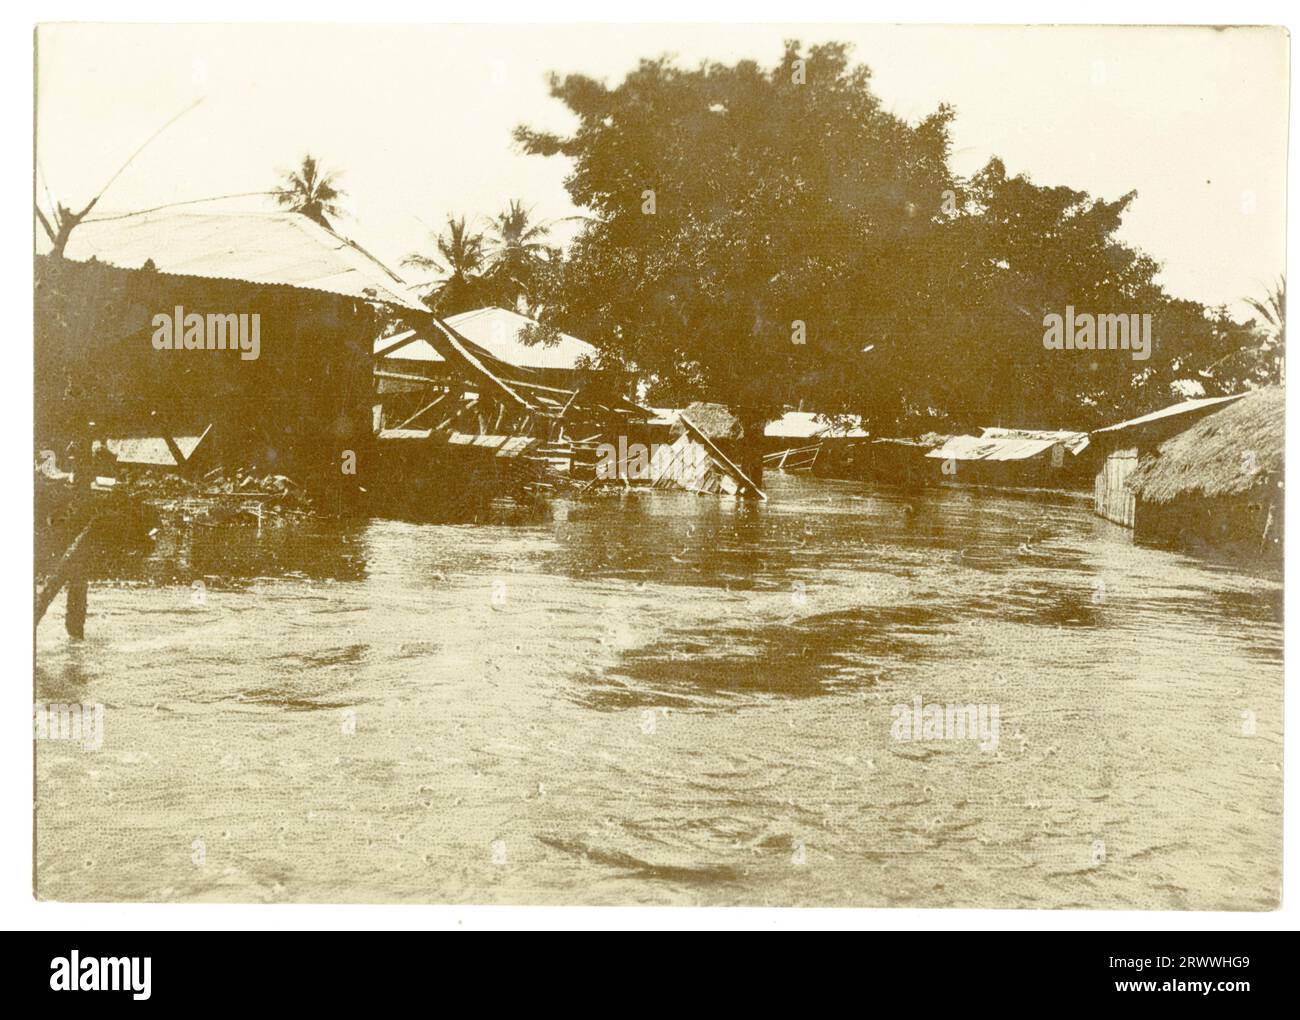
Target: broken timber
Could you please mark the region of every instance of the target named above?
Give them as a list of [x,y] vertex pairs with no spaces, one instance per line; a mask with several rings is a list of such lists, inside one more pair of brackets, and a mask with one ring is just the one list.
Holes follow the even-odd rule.
[[[653,413],[616,393],[606,392],[591,380],[577,380],[573,387],[552,385],[533,372],[499,360],[432,315],[424,328],[410,331],[377,350],[374,374],[380,394],[383,381],[417,386],[390,392],[423,393],[415,402],[405,404],[389,421],[384,402],[380,402],[375,425],[379,440],[426,438],[476,432],[485,440],[470,445],[490,445],[489,439],[507,436],[545,447],[545,452],[529,453],[528,459],[546,463],[561,473],[572,466],[564,453],[572,443],[569,433],[595,430],[597,436],[622,429],[625,424],[648,420]],[[418,340],[426,344],[437,355],[440,367],[427,376],[405,370],[393,371],[384,362],[397,351]],[[450,440],[450,445],[461,445],[464,440]]]
[[[679,414],[677,420],[683,425],[684,435],[704,449],[712,466],[734,485],[739,495],[752,495],[762,500],[767,500],[766,494],[692,422],[685,415]],[[681,453],[676,452],[671,463],[660,472],[659,479],[667,478],[693,491],[715,491],[712,487],[701,479],[685,479],[673,474],[673,466],[681,462]]]

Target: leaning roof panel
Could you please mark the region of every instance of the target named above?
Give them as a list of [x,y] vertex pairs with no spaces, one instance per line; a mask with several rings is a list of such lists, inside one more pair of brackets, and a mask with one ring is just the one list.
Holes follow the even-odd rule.
[[1152,423],[1167,418],[1194,412],[1237,400],[1246,395],[1245,393],[1224,396],[1192,399],[1160,409],[1149,414],[1094,430],[1093,434],[1101,434],[1118,432]]
[[925,456],[929,458],[962,461],[1012,461],[1029,459],[1039,455],[1057,445],[1057,441],[1048,439],[993,438],[958,435],[952,437],[941,447],[930,451]]

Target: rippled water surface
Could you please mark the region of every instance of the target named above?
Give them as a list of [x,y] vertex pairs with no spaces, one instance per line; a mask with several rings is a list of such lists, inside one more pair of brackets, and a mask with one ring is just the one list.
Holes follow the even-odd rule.
[[[917,493],[773,475],[765,506],[658,491],[556,503],[544,524],[449,526],[382,521],[257,529],[251,526],[165,530],[151,555],[92,585],[86,642],[67,641],[61,597],[37,630],[36,700],[104,704],[104,746],[95,752],[64,741],[37,742],[37,894],[49,899],[756,904],[1267,909],[1279,901],[1282,803],[1282,602],[1280,578],[1131,545],[1127,532],[1093,516],[1084,497],[949,489]],[[901,741],[891,738],[892,708],[924,702],[998,705],[1001,732],[995,751],[969,740]]]

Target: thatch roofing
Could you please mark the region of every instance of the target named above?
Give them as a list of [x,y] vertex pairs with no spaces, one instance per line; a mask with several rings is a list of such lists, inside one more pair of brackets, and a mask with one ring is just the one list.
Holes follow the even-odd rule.
[[1144,457],[1129,479],[1129,486],[1140,499],[1161,504],[1182,496],[1221,497],[1237,495],[1251,490],[1256,485],[1282,475],[1284,463],[1285,397],[1281,387],[1272,387],[1251,393],[1213,413],[1163,443],[1156,454]]
[[[743,434],[743,428],[738,418],[725,406],[719,403],[695,402],[686,407],[683,412],[699,430],[711,439],[739,439]],[[675,431],[680,432],[682,426],[676,425]]]

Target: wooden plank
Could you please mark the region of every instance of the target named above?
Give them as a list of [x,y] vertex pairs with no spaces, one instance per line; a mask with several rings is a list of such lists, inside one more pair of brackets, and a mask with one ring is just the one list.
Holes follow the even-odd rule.
[[737,483],[739,491],[752,493],[762,500],[767,500],[766,494],[736,465],[684,414],[679,414],[678,418],[689,435],[703,446],[717,465]]
[[1113,450],[1106,458],[1096,476],[1094,488],[1094,510],[1099,516],[1128,528],[1133,528],[1135,521],[1136,497],[1128,486],[1128,482],[1139,461],[1137,449]]
[[377,369],[372,373],[376,379],[387,379],[420,383],[431,385],[445,385],[444,381],[440,379],[409,373],[405,373]]

